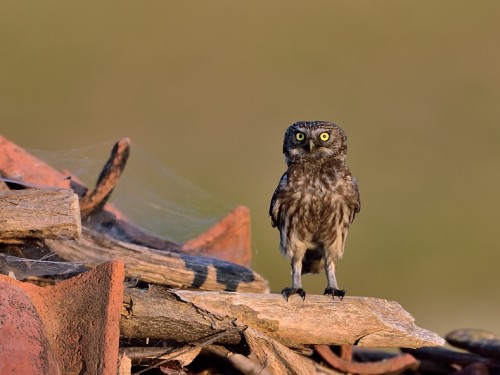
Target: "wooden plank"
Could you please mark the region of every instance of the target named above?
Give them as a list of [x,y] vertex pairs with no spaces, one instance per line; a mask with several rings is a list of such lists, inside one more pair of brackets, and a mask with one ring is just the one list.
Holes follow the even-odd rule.
[[109,259],[120,259],[124,261],[127,276],[136,277],[146,282],[182,288],[196,288],[204,290],[220,290],[246,292],[264,293],[269,290],[268,283],[263,277],[250,269],[236,264],[214,258],[190,255],[165,249],[161,251],[138,245],[120,241],[108,236],[90,230],[84,227],[79,241],[63,241],[49,240],[45,241],[48,248],[67,261],[76,262],[93,267]]
[[0,192],[0,241],[6,242],[24,239],[74,239],[79,238],[81,231],[81,224],[78,197],[71,189],[36,189],[5,191]]
[[[333,345],[354,344],[367,347],[408,347],[412,348],[444,345],[444,340],[435,333],[416,326],[413,317],[396,302],[368,297],[346,297],[343,301],[333,300],[325,296],[309,295],[304,302],[299,298],[291,298],[287,303],[280,294],[263,294],[191,291],[186,290],[160,291],[154,288],[149,290],[126,289],[125,294],[126,315],[122,317],[121,330],[123,337],[170,339],[183,342],[212,333],[216,330],[228,329],[237,325],[247,326],[289,347],[299,348],[305,345],[318,344]],[[241,338],[237,335],[225,337],[225,343],[237,344]]]

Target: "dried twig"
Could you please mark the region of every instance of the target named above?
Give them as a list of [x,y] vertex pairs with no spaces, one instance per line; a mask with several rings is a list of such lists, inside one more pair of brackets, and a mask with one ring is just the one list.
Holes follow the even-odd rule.
[[110,196],[118,181],[125,167],[130,151],[130,140],[127,138],[123,138],[116,143],[112,150],[110,157],[106,163],[99,177],[94,190],[80,199],[80,206],[82,217],[83,219],[94,213],[102,209],[104,205]]
[[221,339],[225,336],[231,334],[244,332],[243,331],[247,328],[243,326],[244,327],[236,327],[222,330],[211,335],[207,336],[195,341],[191,342],[189,347],[185,347],[182,349],[171,353],[167,358],[160,361],[146,368],[134,373],[133,375],[138,375],[150,370],[154,368],[157,368],[166,363],[173,360],[178,357],[196,349],[205,347],[212,344],[217,341]]

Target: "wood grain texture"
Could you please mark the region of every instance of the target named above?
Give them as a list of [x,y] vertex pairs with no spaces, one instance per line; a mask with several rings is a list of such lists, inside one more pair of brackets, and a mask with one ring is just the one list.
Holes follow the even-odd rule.
[[[208,337],[217,332],[235,329],[234,318],[215,315],[208,311],[200,310],[190,303],[181,301],[175,294],[159,287],[151,286],[149,289],[126,288],[124,295],[124,306],[120,323],[120,332],[122,337],[131,338],[167,339],[182,343],[196,341],[204,337]],[[238,330],[234,334],[225,336],[217,343],[226,344],[239,344],[243,338]]]
[[27,189],[0,192],[0,240],[20,240],[29,238],[42,239],[74,239],[79,238],[81,231],[81,224],[78,197],[71,189]]
[[233,263],[212,258],[190,255],[178,252],[155,250],[142,246],[120,241],[99,233],[94,232],[84,227],[81,238],[76,241],[61,241],[49,240],[45,242],[49,249],[68,261],[80,262],[88,266],[95,266],[109,259],[120,259],[124,261],[127,276],[136,277],[146,282],[181,288],[195,288],[203,290],[218,290],[263,293],[268,292],[268,282],[260,275],[248,268]]
[[444,340],[436,334],[416,326],[413,317],[396,302],[369,297],[346,297],[343,301],[335,300],[325,296],[309,295],[304,302],[299,298],[291,298],[288,303],[278,294],[259,295],[246,293],[218,293],[187,291],[178,290],[175,294],[184,300],[215,313],[237,317],[246,325],[253,325],[261,331],[291,347],[307,344],[327,344],[332,345],[353,344],[370,347],[416,347],[444,345]]
[[191,291],[184,290],[166,291],[160,299],[149,291],[125,290],[130,307],[127,318],[122,319],[122,331],[125,337],[141,337],[172,338],[181,341],[184,334],[175,327],[180,327],[187,332],[197,332],[196,335],[207,334],[214,330],[214,323],[217,329],[226,329],[234,324],[245,325],[289,347],[299,348],[304,345],[317,344],[335,345],[352,344],[368,347],[407,347],[411,348],[444,345],[444,340],[436,334],[416,326],[413,317],[396,302],[367,297],[346,297],[342,302],[323,296],[309,295],[304,302],[299,298],[291,298],[287,303],[281,295],[242,293]]

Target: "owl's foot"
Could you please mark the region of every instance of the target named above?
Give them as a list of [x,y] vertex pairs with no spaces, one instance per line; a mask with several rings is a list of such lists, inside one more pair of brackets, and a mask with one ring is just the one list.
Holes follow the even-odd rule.
[[283,296],[287,302],[290,296],[294,294],[299,294],[299,296],[303,299],[301,300],[305,300],[306,292],[301,288],[295,288],[285,287],[281,292],[282,296]]
[[336,289],[331,287],[327,287],[324,292],[324,295],[331,295],[333,300],[335,296],[338,296],[341,301],[342,301],[345,295],[345,290]]

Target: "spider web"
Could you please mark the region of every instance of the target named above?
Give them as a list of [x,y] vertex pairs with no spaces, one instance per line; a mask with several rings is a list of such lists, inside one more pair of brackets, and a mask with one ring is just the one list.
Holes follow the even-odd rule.
[[51,258],[46,256],[39,259],[33,259],[21,258],[5,254],[0,254],[0,273],[11,276],[16,279],[21,280],[31,276],[51,276],[56,275],[64,278],[68,276],[81,273],[86,271],[89,269],[80,263],[70,262],[66,262],[46,260]]
[[[134,224],[163,238],[177,242],[184,242],[200,234],[213,225],[229,211],[229,207],[216,200],[207,192],[181,176],[163,164],[141,147],[134,143],[131,147],[130,155],[125,169],[116,188],[111,195],[109,202],[119,209]],[[55,151],[33,150],[28,151],[58,170],[70,173],[83,182],[89,189],[93,188],[102,168],[109,157],[114,142],[106,142],[96,145]],[[19,280],[29,276],[37,276],[64,275],[83,272],[87,269],[81,264],[49,259],[56,254],[42,254],[42,259],[28,259],[0,253],[0,273],[11,274]]]
[[[203,232],[218,221],[225,214],[229,211],[228,207],[215,200],[209,193],[192,183],[161,163],[152,155],[134,143],[131,147],[130,155],[125,169],[116,188],[111,195],[109,202],[119,209],[135,224],[164,238],[179,242],[183,242],[194,237]],[[66,170],[83,181],[88,188],[92,189],[110,153],[114,143],[108,142],[99,145],[81,148],[76,148],[54,152],[37,150],[29,150],[33,154],[59,170]]]

